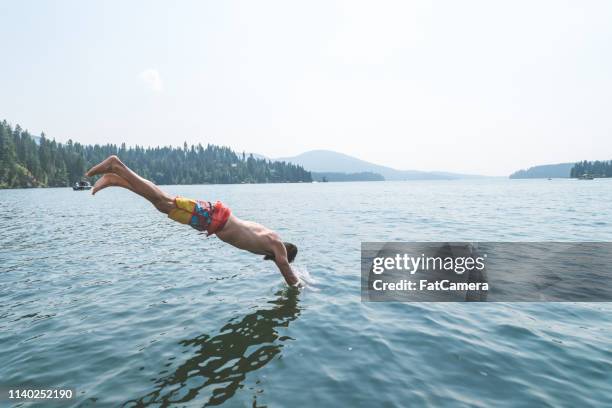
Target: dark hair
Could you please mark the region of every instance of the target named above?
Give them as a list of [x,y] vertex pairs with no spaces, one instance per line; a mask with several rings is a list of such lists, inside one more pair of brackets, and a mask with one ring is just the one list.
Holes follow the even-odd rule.
[[[285,246],[287,253],[288,262],[290,263],[294,260],[296,256],[298,251],[297,246],[291,243],[286,242],[282,242]],[[274,256],[272,255],[265,255],[263,260],[274,260]]]

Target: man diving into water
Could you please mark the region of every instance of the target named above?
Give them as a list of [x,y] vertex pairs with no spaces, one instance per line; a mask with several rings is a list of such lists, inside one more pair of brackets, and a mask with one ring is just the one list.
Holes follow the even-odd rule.
[[233,215],[228,207],[219,201],[213,204],[205,201],[198,201],[178,196],[173,198],[150,181],[141,177],[126,166],[118,157],[113,155],[90,169],[85,175],[89,177],[102,174],[101,178],[96,182],[92,190],[92,195],[107,187],[116,186],[128,189],[150,201],[160,212],[167,214],[169,218],[184,224],[187,224],[200,231],[207,231],[208,235],[216,234],[221,240],[238,248],[260,255],[264,255],[264,259],[274,261],[287,283],[292,286],[299,285],[299,279],[290,266],[297,253],[297,247],[290,243],[282,242],[275,232],[259,224],[241,219]]

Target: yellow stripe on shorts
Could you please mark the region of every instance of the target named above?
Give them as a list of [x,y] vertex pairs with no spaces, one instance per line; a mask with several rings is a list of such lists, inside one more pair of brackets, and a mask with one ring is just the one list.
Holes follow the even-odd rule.
[[172,209],[168,214],[168,217],[174,220],[183,224],[189,224],[197,201],[182,197],[176,197],[175,201],[177,208]]

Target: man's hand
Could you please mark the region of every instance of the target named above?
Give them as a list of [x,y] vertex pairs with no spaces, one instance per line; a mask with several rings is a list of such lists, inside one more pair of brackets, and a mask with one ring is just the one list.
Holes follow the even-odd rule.
[[274,261],[289,286],[297,286],[300,282],[299,278],[293,271],[288,261],[287,254],[285,246],[282,241],[276,239],[273,245]]

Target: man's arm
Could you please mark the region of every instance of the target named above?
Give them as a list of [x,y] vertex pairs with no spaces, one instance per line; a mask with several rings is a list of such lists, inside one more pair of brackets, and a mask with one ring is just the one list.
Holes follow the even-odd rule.
[[286,249],[284,245],[280,240],[276,240],[273,247],[274,255],[274,261],[289,286],[294,286],[299,283],[299,279],[292,269],[288,261]]

